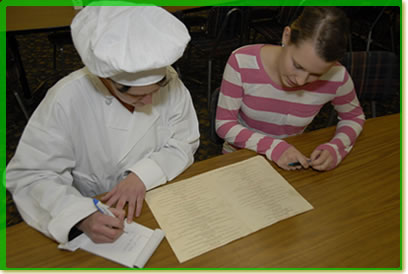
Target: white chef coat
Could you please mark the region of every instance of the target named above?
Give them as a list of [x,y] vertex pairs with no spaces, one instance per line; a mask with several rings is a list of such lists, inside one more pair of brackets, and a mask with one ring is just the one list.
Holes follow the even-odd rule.
[[199,145],[199,130],[197,117],[189,92],[180,80],[173,68],[168,67],[166,76],[172,78],[169,84],[153,94],[153,103],[131,113],[108,91],[99,78],[93,75],[85,68],[72,73],[61,80],[48,91],[47,95],[33,114],[23,133],[15,154],[6,169],[6,187],[11,193],[21,215],[28,224],[50,237],[61,243],[67,242],[70,229],[82,219],[96,211],[95,207],[90,197],[110,191],[119,182],[131,171],[138,175],[148,190],[165,183],[174,178],[194,162],[193,156]]

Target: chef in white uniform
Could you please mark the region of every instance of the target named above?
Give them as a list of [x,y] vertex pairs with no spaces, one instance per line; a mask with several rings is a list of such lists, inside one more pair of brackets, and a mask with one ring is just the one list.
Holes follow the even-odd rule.
[[[6,169],[6,184],[24,220],[31,226],[60,243],[66,243],[73,232],[85,232],[94,242],[111,242],[117,239],[123,231],[124,219],[132,220],[134,216],[139,216],[146,191],[172,180],[194,162],[193,156],[199,145],[199,130],[197,116],[193,106],[190,94],[171,65],[181,57],[190,39],[187,29],[179,20],[162,8],[156,7],[89,7],[80,11],[72,22],[71,29],[74,44],[85,66],[62,79],[48,91],[47,95],[33,114],[23,133],[15,154]],[[91,197],[105,193],[101,200],[110,207],[115,217],[104,215],[98,212]],[[128,205],[128,216],[122,209]]]

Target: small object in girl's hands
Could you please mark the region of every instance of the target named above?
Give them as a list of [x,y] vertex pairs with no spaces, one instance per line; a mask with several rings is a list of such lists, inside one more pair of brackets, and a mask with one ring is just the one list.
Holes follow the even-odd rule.
[[299,162],[291,162],[293,163],[289,163],[288,166],[292,167],[296,166],[300,166],[302,164]]
[[[288,164],[288,166],[292,167],[296,166],[300,166],[301,164],[298,160],[297,162],[293,162]],[[311,161],[309,158],[307,161],[310,165]]]

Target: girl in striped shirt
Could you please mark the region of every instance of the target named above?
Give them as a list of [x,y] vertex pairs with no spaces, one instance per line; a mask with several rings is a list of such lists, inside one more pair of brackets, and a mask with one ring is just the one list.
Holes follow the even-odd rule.
[[[289,26],[285,27],[282,37],[282,46],[259,44],[241,47],[232,53],[226,65],[221,86],[216,117],[216,130],[218,135],[225,140],[223,151],[229,152],[239,148],[246,148],[265,155],[269,160],[273,160],[279,167],[288,170],[311,167],[317,170],[330,170],[337,166],[351,150],[363,127],[365,117],[355,92],[353,82],[345,67],[338,62],[345,53],[347,42],[348,19],[341,10],[333,7],[305,7],[301,15]],[[339,120],[335,136],[327,143],[319,145],[308,158],[282,138],[301,134],[317,114],[323,105],[330,101],[337,111]],[[299,162],[300,166],[292,166],[293,162]]]

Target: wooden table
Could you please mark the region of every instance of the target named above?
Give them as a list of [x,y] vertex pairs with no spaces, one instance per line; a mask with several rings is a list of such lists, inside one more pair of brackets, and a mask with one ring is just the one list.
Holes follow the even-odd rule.
[[[66,27],[70,26],[72,20],[78,10],[76,10],[71,6],[10,6],[6,8],[6,27],[7,31],[20,31],[56,28],[61,27]],[[193,6],[164,6],[163,8],[173,13],[180,11],[194,9],[199,7]]]
[[[396,114],[368,120],[353,150],[337,168],[328,172],[318,172],[311,169],[296,171],[284,171],[273,165],[297,190],[306,199],[313,205],[314,209],[303,214],[287,219],[181,264],[177,260],[166,239],[161,244],[146,265],[147,268],[329,268],[397,268],[401,267],[400,254],[401,249],[400,242],[400,115]],[[7,268],[38,268],[42,267],[85,268],[89,267],[104,268],[122,267],[117,264],[80,250],[73,253],[57,249],[57,244],[23,223],[7,228]],[[254,156],[254,152],[243,150],[196,163],[179,176],[176,181],[182,179]],[[287,140],[308,156],[317,145],[329,140],[336,129],[332,127],[307,133]],[[159,227],[146,204],[141,215],[136,221],[151,228]]]
[[24,31],[28,30],[30,31],[40,29],[49,29],[61,27],[68,27],[71,23],[71,22],[77,11],[71,6],[8,6],[6,9],[6,31]]

